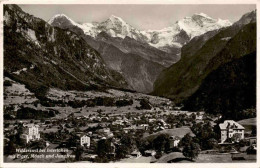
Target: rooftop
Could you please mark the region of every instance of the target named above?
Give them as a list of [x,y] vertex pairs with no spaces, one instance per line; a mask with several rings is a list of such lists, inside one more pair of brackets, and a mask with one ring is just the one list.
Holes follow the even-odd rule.
[[219,126],[221,130],[226,129],[227,129],[228,126],[233,129],[246,129],[244,127],[233,120],[225,120],[224,123],[219,124]]

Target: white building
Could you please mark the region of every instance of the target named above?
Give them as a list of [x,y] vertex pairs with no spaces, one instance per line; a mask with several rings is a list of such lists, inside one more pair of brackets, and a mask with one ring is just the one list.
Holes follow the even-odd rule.
[[90,147],[90,137],[89,137],[86,135],[82,135],[80,138],[80,144],[81,146],[85,146],[86,145],[84,144],[88,144],[86,146],[88,147]]
[[179,141],[180,143],[181,138],[177,136],[171,136],[170,139],[171,140],[173,141],[173,147],[178,147]]
[[26,144],[27,143],[30,141],[39,140],[40,138],[39,127],[40,126],[32,124],[28,124],[23,126],[25,127],[24,130],[24,134],[22,134],[22,138],[26,140]]
[[131,157],[132,156],[137,158],[142,156],[142,155],[139,151],[135,151],[131,153]]
[[147,150],[143,153],[145,153],[145,156],[152,156],[156,155],[156,151],[154,150]]
[[141,124],[140,126],[144,128],[144,130],[148,130],[149,126],[148,124]]
[[237,142],[241,140],[242,139],[244,139],[244,130],[245,128],[243,126],[232,120],[225,120],[224,123],[219,124],[219,125],[221,132],[221,143],[224,143],[228,138],[232,138]]

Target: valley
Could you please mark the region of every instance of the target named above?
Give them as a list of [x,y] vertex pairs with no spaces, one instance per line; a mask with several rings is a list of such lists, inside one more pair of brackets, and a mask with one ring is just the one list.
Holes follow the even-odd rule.
[[103,21],[90,23],[77,23],[64,14],[55,15],[47,21],[36,17],[26,12],[17,5],[4,5],[4,110],[3,114],[4,122],[4,162],[11,163],[47,163],[51,162],[62,163],[76,162],[87,163],[189,163],[239,163],[256,162],[256,112],[256,10],[246,13],[233,23],[228,20],[215,19],[203,13],[196,13],[178,20],[169,27],[159,30],[138,30],[117,16],[112,15]]
[[[79,143],[81,135],[86,133],[91,138],[90,147],[83,147],[80,162],[113,162],[117,162],[148,163],[152,162],[165,163],[176,162],[180,163],[195,162],[185,158],[185,157],[174,145],[175,140],[170,140],[170,145],[165,153],[150,156],[146,154],[140,157],[136,157],[133,155],[126,155],[122,158],[118,157],[115,161],[107,155],[107,161],[99,158],[97,151],[97,143],[101,140],[109,141],[113,139],[112,143],[119,147],[121,143],[125,143],[121,138],[126,135],[132,146],[135,150],[138,149],[143,152],[151,150],[149,146],[143,146],[142,143],[155,143],[158,137],[175,137],[184,138],[188,135],[195,138],[198,134],[194,134],[195,125],[210,123],[210,127],[212,131],[218,127],[218,120],[220,116],[208,115],[203,112],[192,112],[180,110],[180,108],[174,106],[173,102],[167,99],[135,92],[129,92],[111,89],[104,92],[100,91],[64,91],[52,88],[46,94],[48,101],[38,99],[28,90],[23,85],[5,77],[5,83],[9,83],[5,87],[5,115],[4,134],[11,139],[13,133],[20,129],[22,125],[37,125],[42,138],[47,140],[48,144],[41,140],[37,143],[45,146],[48,148],[59,149],[63,148],[68,149],[68,154],[77,157],[75,150],[79,150],[74,144]],[[5,162],[68,162],[70,160],[46,158],[49,153],[42,153],[26,152],[30,159],[23,159],[17,158],[12,161],[12,154],[5,158]],[[233,162],[230,154],[206,154],[207,150],[204,149],[195,161],[196,162]],[[46,112],[54,111],[54,115],[44,117],[39,115],[41,111]],[[107,151],[109,155],[117,155],[117,151],[112,150]],[[247,125],[247,136],[250,137],[253,126],[248,129]],[[40,158],[36,159],[31,158],[35,155],[43,155],[44,160]],[[30,115],[26,115],[29,109],[35,111]],[[97,99],[97,101],[90,104],[86,102]],[[37,144],[32,143],[25,146],[29,147]],[[19,143],[21,147],[25,145],[21,141]],[[240,123],[246,126],[248,122]],[[4,140],[8,144],[8,137]],[[251,160],[246,160],[251,163],[255,159]],[[20,111],[24,115],[18,115]],[[82,105],[80,102],[87,101]],[[69,142],[73,139],[74,143]],[[146,103],[140,103],[145,100]],[[121,104],[118,102],[126,102]],[[219,146],[219,150],[223,150]]]

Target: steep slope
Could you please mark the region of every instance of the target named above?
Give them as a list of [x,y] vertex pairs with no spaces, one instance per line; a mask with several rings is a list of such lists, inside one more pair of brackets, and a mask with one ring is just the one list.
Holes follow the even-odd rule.
[[222,65],[218,68],[210,73],[204,80],[199,88],[184,104],[185,109],[190,110],[205,110],[206,112],[215,114],[218,113],[222,114],[226,119],[232,119],[237,120],[245,118],[241,113],[242,110],[256,107],[256,51],[247,55]]
[[143,43],[127,36],[124,39],[119,37],[112,37],[104,31],[101,32],[94,38],[85,34],[82,30],[73,23],[73,21],[65,16],[61,15],[62,16],[58,17],[50,22],[54,26],[64,29],[70,30],[76,33],[82,37],[85,41],[99,52],[105,62],[111,69],[115,70],[120,73],[125,79],[129,85],[130,88],[140,92],[147,93],[151,92],[153,88],[153,84],[155,80],[161,71],[165,68],[176,62],[179,58],[174,57],[170,54],[155,48],[146,43]]
[[100,42],[101,41],[105,42],[109,44],[113,45],[121,50],[122,52],[127,53],[132,53],[140,56],[144,59],[160,64],[165,67],[168,67],[179,60],[179,59],[176,52],[176,56],[167,53],[149,45],[147,43],[143,43],[136,40],[127,36],[123,39],[119,38],[115,38],[111,37],[107,34],[105,32],[101,32],[97,37],[96,40]]
[[108,69],[97,51],[90,47],[86,42],[73,32],[63,30],[58,28],[54,28],[44,21],[22,11],[21,8],[16,5],[4,5],[4,69],[5,75],[26,85],[30,89],[34,91],[54,87],[66,90],[76,89],[77,90],[94,89],[108,87],[126,87],[126,83],[123,79],[121,75],[114,71]]
[[256,22],[256,10],[253,11],[245,14],[240,18],[240,20],[233,24],[238,25],[244,25],[252,22]]
[[[180,102],[184,99],[190,96],[198,89],[201,84],[202,80],[212,71],[218,67],[218,66],[234,59],[250,53],[255,50],[256,34],[256,23],[252,23],[247,25],[239,24],[235,24],[232,26],[218,31],[214,31],[193,39],[192,41],[182,48],[182,56],[180,61],[162,72],[156,81],[153,94],[157,95],[166,96],[175,99],[175,101]],[[199,44],[193,45],[200,41],[204,43],[201,47]],[[244,23],[255,22],[253,18]]]
[[151,92],[153,88],[153,84],[159,74],[165,67],[157,63],[147,60],[140,56],[132,53],[125,53],[123,52],[113,45],[102,42],[104,43],[100,43],[98,50],[103,57],[103,58],[106,63],[110,68],[119,72],[120,72],[127,82],[134,90],[145,93]]

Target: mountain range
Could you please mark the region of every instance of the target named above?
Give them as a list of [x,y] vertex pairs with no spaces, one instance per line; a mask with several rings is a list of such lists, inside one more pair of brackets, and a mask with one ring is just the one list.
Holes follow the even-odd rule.
[[141,31],[133,27],[120,18],[113,15],[103,22],[87,23],[81,24],[77,23],[64,14],[56,15],[49,20],[48,23],[55,27],[58,27],[63,29],[72,31],[79,35],[91,46],[99,52],[107,65],[112,69],[122,74],[131,89],[145,93],[149,93],[153,91],[153,85],[157,77],[161,72],[164,69],[177,62],[180,58],[180,53],[182,45],[186,43],[191,39],[210,30],[214,30],[232,25],[229,21],[220,19],[216,20],[211,18],[205,14],[201,13],[202,14],[195,14],[191,17],[187,17],[177,22],[171,27],[160,30],[155,30]]
[[[232,112],[236,110],[241,110],[244,108],[255,107],[255,101],[256,97],[254,97],[256,90],[255,84],[256,80],[255,76],[256,74],[255,68],[256,36],[256,11],[251,12],[246,14],[238,21],[231,26],[203,34],[194,38],[186,45],[182,47],[182,55],[180,61],[166,69],[160,74],[155,83],[153,94],[168,97],[172,99],[177,103],[184,103],[185,108],[191,110],[205,110],[212,113],[224,112],[228,110]],[[251,60],[243,63],[243,60]],[[251,58],[243,59],[245,56]],[[246,93],[246,90],[251,92]]]
[[190,17],[186,17],[178,21],[173,25],[169,27],[159,30],[139,30],[133,27],[123,20],[122,18],[112,15],[106,20],[102,22],[86,23],[81,24],[77,23],[64,14],[59,14],[52,17],[48,22],[49,24],[57,26],[63,26],[63,24],[70,24],[78,27],[82,29],[85,34],[95,38],[102,32],[106,32],[109,36],[114,37],[124,38],[127,36],[141,42],[145,42],[154,47],[171,52],[166,48],[169,47],[180,48],[186,43],[194,37],[205,33],[209,31],[215,30],[224,27],[229,27],[232,23],[227,20],[218,19],[214,19],[203,13],[198,13],[200,14],[195,14]]
[[43,97],[48,88],[58,88],[64,90],[87,90],[94,89],[104,91],[109,88],[137,91],[170,98],[177,104],[182,104],[184,109],[192,111],[202,110],[214,114],[221,113],[227,118],[239,119],[240,111],[256,107],[256,10],[245,14],[236,22],[232,24],[228,20],[214,19],[202,13],[187,17],[176,22],[173,26],[160,30],[153,30],[141,31],[131,26],[120,18],[113,15],[105,21],[98,23],[89,23],[79,24],[63,14],[57,15],[47,22],[26,13],[17,5],[4,5],[4,75],[23,84],[38,97]]

